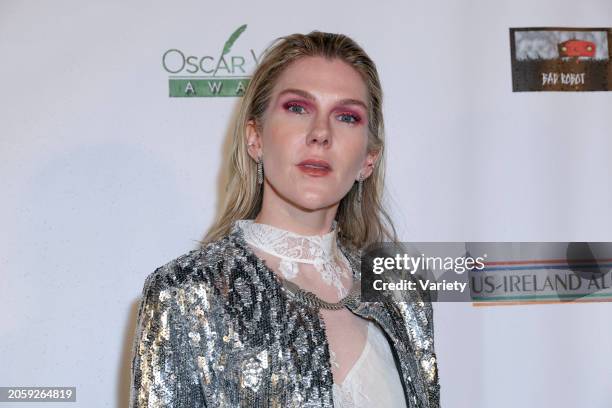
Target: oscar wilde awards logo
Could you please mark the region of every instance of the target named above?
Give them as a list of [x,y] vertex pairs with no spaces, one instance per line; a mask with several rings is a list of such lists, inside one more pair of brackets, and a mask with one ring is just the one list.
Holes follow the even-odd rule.
[[608,28],[510,28],[510,35],[513,91],[608,91],[612,89],[612,67],[610,63],[612,52],[610,45],[612,41],[612,29]]
[[231,51],[248,26],[244,24],[236,29],[228,38],[216,54],[199,56],[190,54],[182,49],[169,49],[163,54],[162,63],[164,70],[169,73],[169,97],[234,97],[243,95],[250,79],[246,74],[249,68],[258,65],[258,58],[252,48],[246,55],[237,54]]

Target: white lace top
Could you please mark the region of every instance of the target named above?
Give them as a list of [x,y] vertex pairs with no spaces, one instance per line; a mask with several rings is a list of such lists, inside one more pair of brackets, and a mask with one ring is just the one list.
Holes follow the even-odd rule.
[[[345,308],[341,310],[321,310],[325,324],[331,358],[332,371],[335,377],[345,374],[341,384],[334,383],[333,389],[334,408],[406,408],[401,382],[388,341],[378,325],[356,315]],[[298,285],[309,284],[316,286],[316,292],[319,297],[334,302],[347,295],[352,284],[352,274],[349,262],[338,248],[336,240],[336,222],[334,221],[330,232],[322,235],[302,235],[266,224],[256,223],[252,220],[239,220],[238,224],[243,231],[245,240],[272,270]],[[365,342],[360,334],[365,332],[367,332]]]
[[[299,270],[298,263],[304,264],[301,269],[314,269],[319,273],[326,284],[335,287],[340,298],[348,294],[348,290],[342,282],[343,278],[348,280],[350,268],[348,262],[338,249],[336,242],[336,221],[333,222],[332,231],[322,235],[301,235],[266,224],[256,223],[252,220],[238,220],[238,225],[243,229],[245,240],[251,245],[268,253],[279,259],[278,269],[286,279],[291,280],[297,277]],[[313,265],[309,268],[305,268],[306,265]]]

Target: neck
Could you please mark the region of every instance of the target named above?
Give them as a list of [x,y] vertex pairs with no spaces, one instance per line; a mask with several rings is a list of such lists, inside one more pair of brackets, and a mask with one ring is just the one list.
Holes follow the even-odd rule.
[[260,212],[255,219],[255,222],[269,225],[301,235],[311,236],[312,235],[323,235],[331,231],[333,221],[333,217],[328,217],[316,219],[309,222],[302,220],[288,219],[276,216],[272,217],[266,216]]
[[339,202],[333,205],[316,210],[310,210],[285,203],[280,203],[279,200],[266,200],[266,194],[264,194],[261,210],[256,217],[254,222],[266,224],[302,235],[322,235],[327,233],[331,230],[332,224],[336,214]]

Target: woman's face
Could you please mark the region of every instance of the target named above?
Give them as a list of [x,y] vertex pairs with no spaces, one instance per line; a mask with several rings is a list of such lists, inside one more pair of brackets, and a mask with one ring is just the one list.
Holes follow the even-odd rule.
[[[375,155],[367,153],[368,127],[367,88],[359,73],[348,64],[338,59],[328,60],[322,57],[303,57],[289,65],[280,76],[272,92],[271,99],[263,118],[263,129],[258,133],[251,121],[247,127],[247,141],[254,144],[248,150],[254,159],[263,154],[265,181],[270,186],[264,192],[274,194],[304,209],[314,210],[331,206],[338,203],[349,191],[362,172],[365,178],[371,174]],[[316,161],[309,164],[308,160]]]

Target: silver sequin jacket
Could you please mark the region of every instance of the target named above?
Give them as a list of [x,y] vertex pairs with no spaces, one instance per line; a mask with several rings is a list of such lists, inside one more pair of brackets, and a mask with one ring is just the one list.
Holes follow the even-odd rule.
[[[323,318],[318,311],[302,303],[283,286],[280,279],[247,245],[238,226],[234,222],[230,233],[223,238],[180,256],[157,269],[146,278],[138,313],[136,334],[132,349],[130,407],[318,407],[333,408],[332,391],[333,380]],[[389,341],[400,375],[408,408],[439,408],[439,384],[433,338],[433,318],[431,304],[420,298],[418,292],[406,291],[404,302],[387,297],[383,302],[355,302],[346,306],[355,314],[378,323]],[[352,265],[354,276],[360,277],[360,252],[338,241],[339,247]]]

